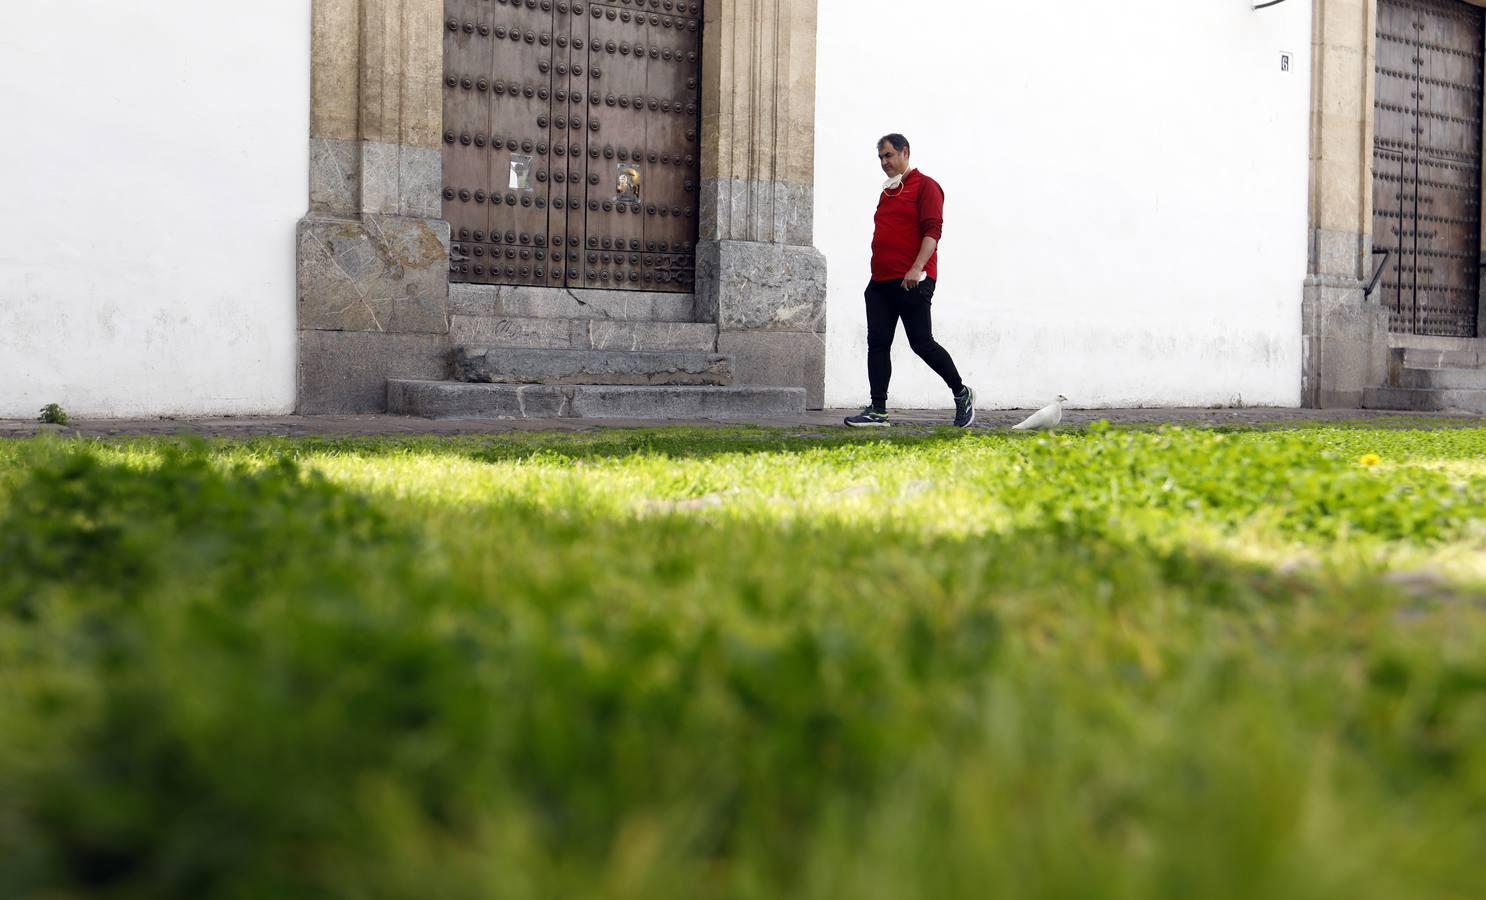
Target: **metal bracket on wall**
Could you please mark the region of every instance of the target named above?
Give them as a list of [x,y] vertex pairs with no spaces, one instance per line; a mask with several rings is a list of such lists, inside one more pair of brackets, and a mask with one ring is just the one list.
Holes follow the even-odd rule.
[[1391,250],[1384,248],[1373,248],[1373,255],[1381,254],[1385,257],[1378,266],[1364,291],[1364,298],[1370,297],[1388,264],[1391,254]]

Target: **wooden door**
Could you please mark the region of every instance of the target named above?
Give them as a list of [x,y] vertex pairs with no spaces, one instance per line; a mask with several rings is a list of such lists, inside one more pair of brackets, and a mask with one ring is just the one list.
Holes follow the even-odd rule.
[[453,229],[451,280],[463,282],[690,292],[693,288],[699,188],[699,91],[702,7],[700,0],[446,0],[443,211]]
[[1481,245],[1482,83],[1483,11],[1456,0],[1378,0],[1374,174],[1374,248],[1391,253],[1380,287],[1380,300],[1390,308],[1390,329],[1396,332],[1467,337],[1476,335]]

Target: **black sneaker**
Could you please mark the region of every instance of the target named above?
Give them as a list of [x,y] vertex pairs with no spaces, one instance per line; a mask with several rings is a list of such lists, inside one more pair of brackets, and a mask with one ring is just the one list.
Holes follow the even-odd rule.
[[962,394],[954,397],[955,406],[954,427],[968,428],[975,420],[975,411],[974,406],[975,394],[972,388],[965,386]]
[[888,419],[888,414],[884,411],[878,411],[869,406],[857,415],[844,418],[844,424],[851,427],[887,427],[891,424]]

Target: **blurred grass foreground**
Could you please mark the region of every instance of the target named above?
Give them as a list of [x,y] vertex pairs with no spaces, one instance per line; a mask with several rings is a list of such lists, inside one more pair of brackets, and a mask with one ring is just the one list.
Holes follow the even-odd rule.
[[9,900],[340,900],[919,898],[1468,898],[1486,893],[1486,429],[1119,430],[1102,425],[1059,435],[792,436],[760,430],[674,430],[567,436],[224,443],[37,441],[0,443],[0,896]]

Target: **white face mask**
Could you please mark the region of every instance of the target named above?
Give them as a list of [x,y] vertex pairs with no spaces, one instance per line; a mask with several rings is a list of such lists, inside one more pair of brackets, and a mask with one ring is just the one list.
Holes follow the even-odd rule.
[[905,171],[887,180],[882,186],[882,190],[888,190],[900,188],[905,177],[915,169],[910,165]]

